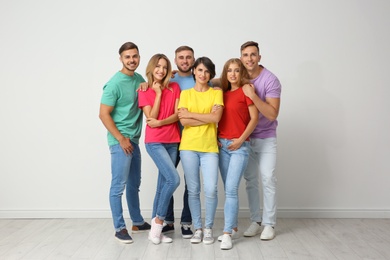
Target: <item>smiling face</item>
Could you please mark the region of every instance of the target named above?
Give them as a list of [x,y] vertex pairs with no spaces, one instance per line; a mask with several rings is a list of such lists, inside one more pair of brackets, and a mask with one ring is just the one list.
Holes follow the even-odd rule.
[[200,63],[195,69],[194,67],[194,72],[193,72],[195,79],[196,82],[206,86],[210,79],[210,73],[209,71],[203,63]]
[[240,68],[239,64],[235,63],[230,63],[227,70],[227,78],[229,82],[230,82],[232,86],[238,86],[240,82],[241,78]]
[[122,62],[123,66],[122,70],[121,71],[125,74],[129,75],[133,75],[139,64],[140,60],[140,58],[138,50],[134,48],[135,49],[131,49],[123,51],[120,55],[120,61]]
[[166,60],[162,58],[160,58],[156,66],[153,71],[153,76],[154,80],[161,83],[163,81],[167,74],[168,68],[168,64]]
[[189,50],[182,50],[184,51],[177,52],[175,56],[175,64],[176,64],[179,71],[183,73],[189,73],[195,61],[193,52]]
[[258,50],[255,46],[248,46],[241,51],[241,56],[240,58],[243,63],[243,64],[250,74],[255,71],[258,70],[259,65],[258,65],[261,59],[261,57]]

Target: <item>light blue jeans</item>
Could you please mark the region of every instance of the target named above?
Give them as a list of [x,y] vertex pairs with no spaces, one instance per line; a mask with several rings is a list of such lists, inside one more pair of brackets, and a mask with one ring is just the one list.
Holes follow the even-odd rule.
[[[247,168],[244,174],[244,177],[246,181],[246,188],[250,211],[250,217],[252,222],[262,222],[263,225],[267,225],[274,226],[276,223],[276,210],[277,206],[276,199],[276,185],[277,181],[275,173],[276,162],[277,144],[276,138],[267,138],[263,139],[255,138],[251,138],[250,141],[251,146],[248,164]],[[261,216],[260,202],[259,181],[259,177],[261,177],[263,196],[263,213]]]
[[249,142],[244,142],[238,150],[232,151],[227,148],[233,141],[231,140],[219,138],[219,141],[221,145],[219,155],[219,166],[224,186],[225,192],[224,217],[225,219],[224,232],[232,234],[232,229],[237,227],[238,225],[239,198],[238,194],[240,182],[248,163],[249,152],[250,146]]
[[217,192],[218,176],[218,153],[189,151],[190,150],[180,150],[180,155],[188,189],[188,200],[194,226],[195,230],[202,228],[201,210],[200,191],[201,191],[200,174],[201,169],[203,180],[203,185],[205,197],[205,228],[213,228],[215,214],[218,202]]
[[169,203],[174,192],[180,184],[180,178],[175,166],[176,158],[177,160],[178,147],[178,143],[146,143],[145,146],[148,153],[156,165],[159,171],[158,176],[157,186],[153,206],[152,218],[156,217],[163,221],[166,217]]
[[119,144],[110,146],[111,160],[111,172],[112,176],[109,199],[113,220],[115,230],[118,232],[126,227],[126,225],[123,217],[122,198],[123,193],[126,187],[126,197],[129,213],[133,223],[133,225],[141,225],[145,222],[140,212],[139,193],[139,189],[141,182],[141,156],[138,144],[131,142],[134,149],[132,154],[126,155]]

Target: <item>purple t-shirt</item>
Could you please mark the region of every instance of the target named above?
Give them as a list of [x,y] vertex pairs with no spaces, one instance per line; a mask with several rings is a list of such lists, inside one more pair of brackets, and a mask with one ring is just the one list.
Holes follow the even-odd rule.
[[[260,97],[261,100],[265,101],[266,98],[280,98],[281,92],[281,85],[277,77],[271,72],[264,67],[260,74],[256,78],[251,80],[251,83],[254,85],[256,94]],[[252,133],[250,137],[253,138],[267,138],[276,137],[276,129],[278,124],[277,120],[271,121],[266,118],[259,113],[259,121],[255,129]]]

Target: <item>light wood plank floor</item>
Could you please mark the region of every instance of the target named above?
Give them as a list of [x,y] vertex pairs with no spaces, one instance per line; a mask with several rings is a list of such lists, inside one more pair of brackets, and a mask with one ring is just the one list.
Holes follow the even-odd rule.
[[[196,244],[192,245],[189,240],[181,238],[179,220],[176,220],[176,232],[169,235],[174,238],[173,244],[165,244],[155,245],[148,241],[147,233],[133,234],[134,244],[123,244],[115,239],[111,219],[0,219],[0,260],[17,259],[50,259],[107,259],[111,260],[122,259],[197,259],[201,260],[214,259],[313,259],[390,259],[390,219],[293,219],[285,218],[278,220],[275,239],[271,241],[261,241],[258,236],[251,238],[241,237],[234,241],[233,250],[220,250],[217,240],[213,245]],[[222,233],[223,219],[219,218],[215,220],[214,233],[215,238]],[[239,223],[240,232],[244,231],[249,224],[249,220],[240,218]]]

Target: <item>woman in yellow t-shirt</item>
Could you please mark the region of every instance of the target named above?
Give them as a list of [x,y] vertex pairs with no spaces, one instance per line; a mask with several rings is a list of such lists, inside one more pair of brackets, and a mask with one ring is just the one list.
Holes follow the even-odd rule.
[[[195,87],[181,92],[178,108],[179,110],[178,115],[181,123],[184,127],[179,150],[188,190],[188,200],[195,230],[195,233],[191,239],[191,243],[199,243],[203,240],[203,244],[212,244],[214,241],[212,230],[216,209],[218,202],[217,194],[218,176],[218,161],[217,124],[221,118],[223,110],[223,95],[222,91],[211,88],[208,84],[211,79],[215,77],[215,65],[208,57],[200,57],[195,62],[193,66],[193,74],[195,81]],[[203,183],[203,188],[205,196],[205,205],[206,209],[205,220],[205,228],[203,233],[203,228],[201,216],[201,211],[200,192],[201,188],[200,175],[200,170],[202,171]]]

